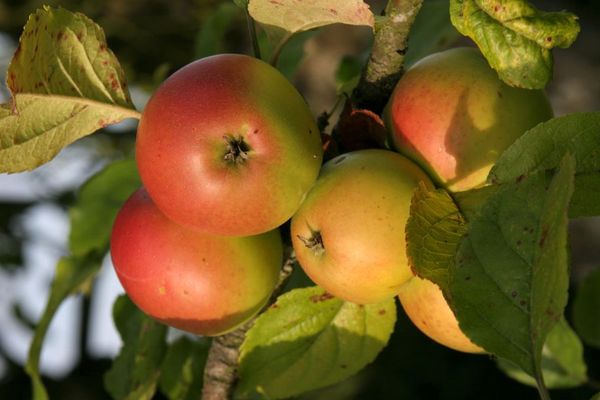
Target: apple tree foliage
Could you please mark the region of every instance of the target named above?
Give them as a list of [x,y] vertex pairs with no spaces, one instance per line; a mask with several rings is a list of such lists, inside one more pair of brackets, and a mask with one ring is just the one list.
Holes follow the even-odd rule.
[[[575,387],[588,381],[582,346],[600,347],[600,274],[592,273],[581,285],[574,298],[574,331],[564,316],[569,288],[569,267],[567,225],[569,218],[600,215],[600,113],[579,113],[556,118],[532,128],[503,153],[488,176],[489,186],[457,194],[420,187],[414,195],[406,231],[409,255],[414,272],[438,284],[468,338],[494,356],[499,368],[512,378],[537,387],[542,398],[548,398],[547,388]],[[0,173],[29,171],[52,159],[65,146],[108,125],[139,116],[131,100],[123,69],[107,44],[102,28],[82,14],[45,6],[29,16],[6,78],[13,99],[0,107]],[[396,304],[393,299],[364,307],[338,300],[315,286],[289,290],[257,318],[241,346],[236,397],[285,398],[344,380],[374,360],[388,342],[396,321]],[[552,47],[569,47],[580,32],[576,16],[567,12],[544,12],[521,0],[450,0],[424,3],[412,27],[405,64],[410,64],[462,34],[471,37],[501,78],[512,86],[543,89],[552,77]],[[70,295],[88,291],[108,249],[111,225],[121,204],[140,184],[134,160],[126,159],[109,164],[82,186],[70,211],[69,253],[58,262],[49,300],[33,338],[26,369],[32,380],[35,400],[48,398],[38,367],[44,336],[59,305]],[[124,346],[105,377],[105,387],[114,399],[150,399],[158,389],[169,399],[198,399],[202,388],[202,374],[211,340],[204,338],[166,341],[167,328],[145,316],[123,296],[114,305],[114,319]],[[277,0],[239,0],[219,7],[201,31],[209,53],[222,50],[216,45],[235,12],[246,12],[258,28],[256,50],[290,76],[298,65],[297,50],[315,28],[337,23],[371,27],[375,34],[395,34],[393,23],[407,15],[391,13],[376,17],[362,0]],[[336,75],[340,94],[351,93],[359,78],[363,60],[344,59]],[[388,9],[400,2],[389,0]]]

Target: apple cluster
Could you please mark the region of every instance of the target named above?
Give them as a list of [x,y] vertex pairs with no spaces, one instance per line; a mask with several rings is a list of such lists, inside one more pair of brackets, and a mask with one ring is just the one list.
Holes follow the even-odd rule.
[[171,326],[202,335],[219,335],[235,328],[255,315],[266,303],[278,281],[283,255],[282,240],[277,228],[292,217],[316,179],[322,162],[322,151],[320,135],[311,113],[300,94],[276,69],[257,59],[242,55],[224,54],[198,60],[175,72],[156,90],[143,111],[136,138],[136,160],[143,186],[126,202],[116,218],[111,239],[111,254],[116,272],[127,294],[137,306],[149,315]]
[[125,203],[115,222],[110,249],[117,274],[129,296],[146,313],[170,325],[204,335],[223,334],[248,320],[262,308],[275,286],[282,261],[282,242],[277,228],[291,219],[291,240],[299,264],[314,282],[339,298],[359,304],[374,303],[397,296],[409,317],[427,336],[455,350],[481,352],[463,333],[437,285],[413,275],[406,253],[405,232],[413,192],[419,184],[458,192],[484,186],[487,174],[499,155],[529,128],[552,117],[552,110],[543,92],[512,88],[503,83],[475,49],[459,48],[431,55],[412,66],[397,84],[383,115],[389,134],[390,150],[368,149],[341,154],[322,165],[323,153],[318,129],[303,98],[277,70],[257,59],[240,55],[219,55],[196,61],[171,75],[152,96],[140,120],[135,154],[144,187]]

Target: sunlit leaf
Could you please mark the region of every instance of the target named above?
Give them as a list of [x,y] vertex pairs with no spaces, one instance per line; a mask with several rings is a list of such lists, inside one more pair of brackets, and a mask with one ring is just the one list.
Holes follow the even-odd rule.
[[115,123],[127,118],[139,118],[139,114],[133,107],[125,81],[123,72],[114,54],[108,49],[102,28],[80,13],[72,13],[63,9],[45,6],[31,15],[22,33],[18,47],[8,69],[7,84],[13,96],[12,101],[0,107],[0,172],[16,172],[30,170],[52,159],[64,146],[109,124]]
[[550,49],[556,46],[567,47],[574,41],[579,31],[576,15],[565,12],[550,13],[539,11],[523,0],[450,0],[450,14],[452,23],[461,33],[470,37],[474,40],[490,64],[498,73],[501,79],[512,86],[534,89],[542,89],[552,78],[553,61]]
[[248,7],[249,12],[253,19],[260,24],[268,33],[272,43],[277,47],[281,45],[294,34],[327,25],[338,23],[353,25],[363,25],[373,27],[374,23],[374,17],[367,4],[360,0],[304,0],[300,6],[296,0],[250,0]]
[[285,398],[338,382],[354,374],[372,361],[387,343],[394,327],[396,312],[394,299],[371,305],[361,305],[345,302],[330,295],[317,286],[303,289],[296,289],[283,295],[268,311],[261,315],[248,333],[241,348],[239,393],[247,393],[255,390],[271,398]]

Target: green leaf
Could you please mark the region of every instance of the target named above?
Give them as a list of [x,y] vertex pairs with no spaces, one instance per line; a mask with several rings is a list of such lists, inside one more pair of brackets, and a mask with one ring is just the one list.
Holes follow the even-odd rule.
[[[305,43],[317,33],[314,31],[309,31],[296,34],[287,41],[284,48],[281,51],[277,64],[277,69],[291,81],[294,77],[300,66],[305,55]],[[273,51],[275,51],[269,43],[266,34],[261,34],[262,42],[259,38],[259,42],[261,45],[263,59],[268,59],[273,56]]]
[[[575,387],[580,385],[587,381],[587,368],[583,356],[583,347],[578,337],[563,317],[549,332],[542,351],[541,367],[545,382],[548,388],[566,388]],[[522,383],[532,386],[536,386],[535,380],[509,361],[499,359],[497,362],[501,370],[514,379]]]
[[113,222],[120,208],[125,201],[141,184],[137,171],[135,160],[127,159],[110,164],[86,182],[80,190],[75,204],[70,210],[71,229],[69,238],[70,250],[73,255],[82,255],[92,251],[105,252],[108,248]]
[[203,381],[203,374],[204,366],[206,362],[211,342],[208,338],[191,338],[183,336],[169,346],[161,366],[159,386],[161,391],[171,400],[198,400],[201,396]]
[[0,107],[0,172],[18,172],[32,169],[52,159],[64,146],[109,124],[117,123],[126,118],[139,118],[139,113],[135,111],[126,86],[123,72],[115,56],[108,48],[102,29],[82,14],[74,14],[62,9],[45,6],[31,15],[21,36],[19,45],[8,69],[7,85],[13,95],[12,102]]
[[122,295],[116,300],[113,310],[113,317],[117,328],[123,341],[123,345],[111,368],[104,376],[104,384],[113,399],[142,400],[151,399],[155,393],[160,373],[160,368],[166,348],[165,338],[166,340],[167,327],[142,313],[126,296]]
[[26,369],[33,381],[35,400],[42,400],[47,398],[45,390],[39,374],[39,359],[42,344],[49,325],[60,305],[68,296],[87,289],[99,270],[104,256],[108,250],[110,233],[114,219],[123,202],[140,184],[137,174],[134,160],[122,160],[109,165],[103,170],[88,180],[81,189],[76,204],[69,210],[71,229],[69,240],[71,255],[60,260],[57,265],[55,276],[45,310],[36,328],[34,338],[29,350],[29,356]]
[[576,16],[566,12],[543,12],[536,9],[523,0],[450,0],[450,14],[453,25],[463,34],[473,39],[490,64],[498,73],[501,79],[512,86],[534,89],[541,89],[549,82],[552,76],[553,61],[550,49],[556,46],[561,47],[569,47],[577,36],[579,29]]
[[226,35],[235,19],[241,15],[239,8],[235,4],[227,3],[222,3],[214,9],[204,21],[196,37],[195,44],[195,58],[200,59],[208,56],[226,52]]
[[538,125],[528,131],[504,152],[493,167],[488,177],[488,181],[496,183],[512,182],[521,176],[551,169],[556,168],[564,155],[568,152],[574,155],[576,162],[576,172],[575,189],[569,211],[569,217],[576,217],[600,215],[600,111],[589,113],[578,113],[556,118]]
[[53,158],[62,148],[76,140],[109,124],[118,122],[130,115],[128,111],[110,105],[73,97],[55,96],[31,94],[17,94],[14,98],[15,103],[11,105],[0,105],[0,172],[12,173],[33,169]]
[[411,268],[416,275],[434,282],[444,290],[448,287],[448,273],[454,262],[456,253],[462,237],[467,231],[466,222],[448,193],[444,189],[430,190],[422,182],[413,195],[410,210],[410,216],[407,222],[406,227],[407,254]]
[[252,18],[264,28],[274,46],[280,48],[293,34],[328,25],[338,23],[353,25],[363,25],[373,27],[374,23],[374,17],[367,4],[360,0],[304,0],[299,7],[297,0],[250,0],[248,10]]
[[404,61],[406,69],[417,61],[430,54],[443,50],[456,41],[461,36],[450,22],[449,9],[449,0],[436,0],[424,2],[411,28],[408,40],[408,49]]
[[573,319],[574,327],[585,343],[596,348],[600,348],[600,318],[598,318],[598,313],[600,309],[600,268],[598,268],[586,276],[577,289],[573,304]]
[[41,349],[45,335],[52,319],[61,304],[68,296],[76,293],[87,287],[101,266],[102,257],[97,254],[91,254],[85,257],[67,257],[60,259],[57,265],[55,277],[50,290],[50,296],[47,302],[46,307],[37,325],[29,351],[27,363],[25,369],[32,379],[33,387],[33,396],[34,400],[46,400],[48,397],[39,373],[39,361]]
[[542,123],[529,130],[513,143],[500,157],[490,172],[488,181],[494,183],[510,182],[521,176],[547,170],[557,167],[566,153],[571,153],[576,159],[576,173],[600,171],[600,111],[591,113],[578,113],[552,119]]
[[372,361],[387,343],[392,332],[396,317],[395,300],[391,299],[377,304],[361,305],[345,302],[330,295],[317,286],[303,289],[296,289],[281,296],[274,305],[258,318],[248,333],[241,348],[238,392],[245,393],[255,390],[270,398],[285,398],[338,382],[354,374]]
[[345,94],[349,97],[359,81],[364,62],[356,57],[346,56],[342,58],[342,59],[335,73],[336,91],[338,95]]
[[575,180],[575,186],[569,210],[569,218],[596,216],[600,216],[600,171],[592,173],[584,173],[576,175]]
[[523,175],[539,172],[557,167],[566,153],[571,153],[576,159],[576,173],[600,171],[600,112],[592,112],[590,113],[578,113],[556,118],[540,124],[529,130],[509,147],[498,160],[488,176],[488,181],[495,183],[510,182]]
[[596,394],[589,400],[600,400],[600,392]]
[[543,173],[523,178],[515,183],[504,185],[490,197],[477,217],[470,222],[467,236],[463,238],[457,254],[456,263],[450,271],[450,293],[447,297],[463,331],[472,341],[488,351],[517,365],[530,375],[539,377],[539,372],[542,348],[548,332],[561,317],[567,300],[568,280],[567,235],[567,209],[573,186],[574,159],[567,154],[561,164],[561,168],[550,178]]
[[500,187],[500,185],[489,185],[483,187],[460,192],[453,193],[453,199],[458,206],[463,216],[469,221],[477,217],[481,209],[491,195],[493,195]]
[[497,21],[507,28],[535,42],[541,47],[551,49],[555,47],[568,48],[575,40],[579,32],[578,18],[574,14],[566,12],[549,12],[539,11],[524,0],[475,0],[479,7]]

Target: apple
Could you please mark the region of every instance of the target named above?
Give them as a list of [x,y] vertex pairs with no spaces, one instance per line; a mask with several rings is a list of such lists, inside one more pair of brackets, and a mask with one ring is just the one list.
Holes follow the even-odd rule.
[[552,118],[552,109],[543,91],[514,88],[503,83],[478,50],[471,48],[457,48],[427,56],[415,64],[405,73],[396,86],[384,111],[384,119],[391,134],[391,140],[398,151],[413,160],[426,170],[436,182],[452,191],[462,191],[484,185],[489,171],[502,152],[527,130],[542,122]]
[[245,55],[221,54],[196,61],[175,72],[155,92],[144,109],[137,132],[136,159],[143,184],[159,209],[177,223],[211,234],[234,236],[245,236],[259,234],[278,227],[291,217],[316,179],[322,162],[322,150],[319,130],[305,101],[281,73],[263,61]]
[[278,231],[273,231],[252,237],[226,237],[210,235],[183,227],[170,220],[160,212],[144,189],[140,189],[129,198],[120,211],[114,224],[111,239],[111,254],[116,273],[127,294],[138,307],[152,317],[170,326],[201,335],[218,335],[234,329],[254,316],[268,300],[277,282],[282,261],[282,242]]
[[405,242],[405,225],[408,218],[412,194],[420,181],[432,188],[432,182],[421,169],[408,159],[392,151],[371,149],[352,152],[338,156],[325,164],[318,179],[300,208],[292,219],[291,228],[292,243],[299,263],[312,280],[331,294],[347,301],[363,304],[375,303],[397,295],[401,287],[412,275],[408,265]]
[[461,330],[452,310],[451,310],[438,286],[434,283],[428,280],[415,276],[402,286],[401,290],[398,296],[404,310],[413,323],[424,333],[433,340],[445,346],[455,350],[471,353],[484,353],[483,349],[473,343]]

